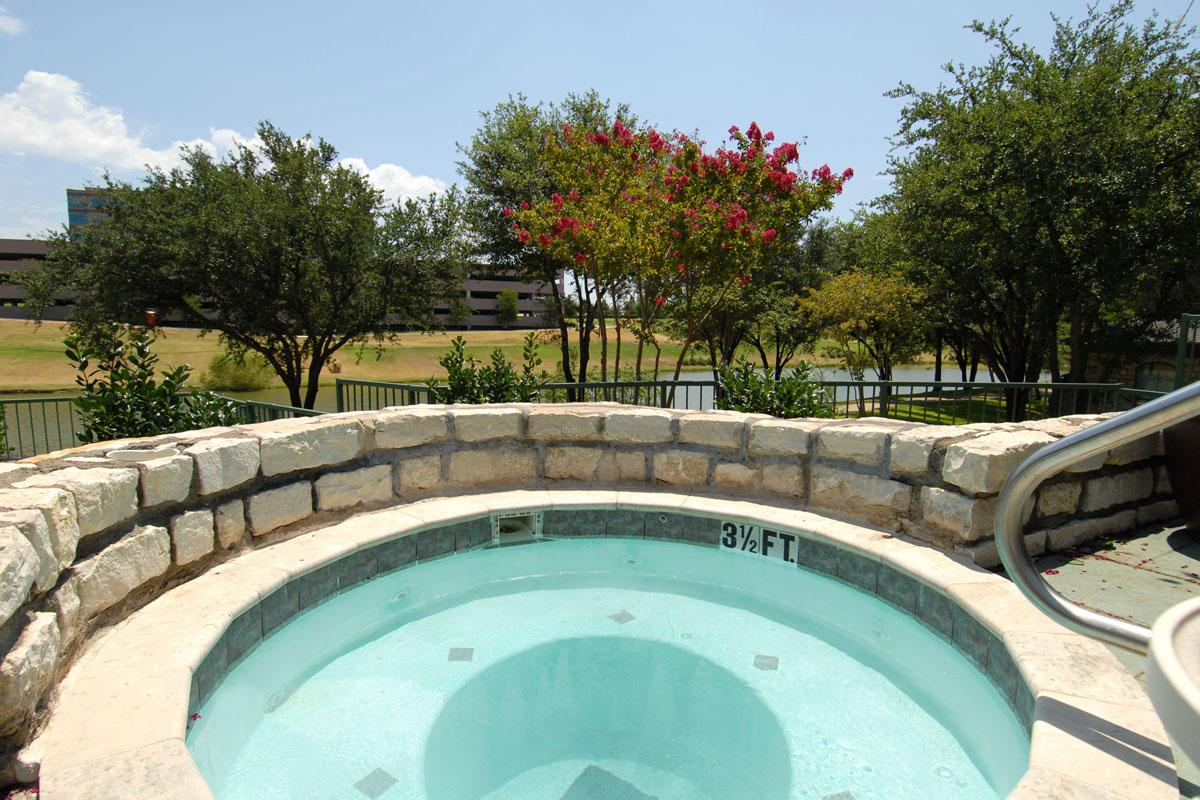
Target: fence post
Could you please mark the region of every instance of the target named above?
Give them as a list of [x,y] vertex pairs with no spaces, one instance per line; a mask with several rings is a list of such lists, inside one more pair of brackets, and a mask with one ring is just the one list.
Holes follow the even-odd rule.
[[338,413],[342,413],[344,410],[343,387],[342,379],[336,377],[335,383],[336,409]]

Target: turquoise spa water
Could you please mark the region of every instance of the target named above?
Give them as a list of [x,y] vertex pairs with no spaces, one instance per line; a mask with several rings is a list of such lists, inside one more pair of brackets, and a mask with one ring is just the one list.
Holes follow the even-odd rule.
[[219,800],[382,798],[386,800],[717,800],[997,798],[1013,787],[1026,767],[1029,739],[992,685],[957,652],[907,616],[856,590],[778,560],[683,544],[617,539],[576,539],[475,551],[422,564],[379,578],[309,610],[263,642],[214,692],[189,733],[188,746]]

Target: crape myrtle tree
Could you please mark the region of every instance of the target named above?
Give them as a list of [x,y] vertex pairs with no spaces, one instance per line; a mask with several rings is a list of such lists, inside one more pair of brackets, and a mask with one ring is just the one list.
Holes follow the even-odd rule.
[[662,293],[655,296],[655,306],[669,302],[682,331],[682,345],[673,376],[677,381],[689,349],[700,338],[702,325],[736,289],[748,286],[753,272],[777,241],[779,228],[829,207],[853,171],[836,174],[826,165],[810,171],[798,167],[799,153],[795,142],[771,146],[774,136],[753,122],[745,132],[732,126],[728,144],[709,154],[701,142],[680,133],[663,136],[651,126],[636,130],[617,119],[610,129],[565,128],[546,144],[551,172],[570,184],[566,191],[536,202],[526,200],[502,211],[518,241],[531,243],[560,260],[570,260],[606,292],[623,275],[649,273],[662,283]]
[[201,148],[183,150],[181,166],[168,172],[151,168],[139,187],[107,178],[100,192],[108,219],[77,236],[55,233],[46,269],[30,282],[34,295],[44,299],[54,290],[64,288],[78,292],[75,325],[84,330],[108,321],[141,322],[148,308],[216,332],[233,352],[253,351],[265,358],[287,387],[292,405],[313,408],[323,368],[343,346],[387,340],[392,325],[428,325],[437,298],[449,295],[462,262],[460,204],[453,193],[388,208],[364,175],[339,164],[333,145],[310,136],[294,138],[264,121],[254,146],[238,144],[220,161]]
[[[903,84],[891,94],[906,101],[891,170],[895,187],[889,201],[941,307],[967,311],[944,320],[950,329],[969,321],[969,335],[996,376],[1005,381],[1036,381],[1044,368],[1069,381],[1086,381],[1096,343],[1106,339],[1110,349],[1143,336],[1158,321],[1175,315],[1181,305],[1195,302],[1195,285],[1188,283],[1200,245],[1200,61],[1188,44],[1189,32],[1154,16],[1139,27],[1129,20],[1134,3],[1124,0],[1107,9],[1091,7],[1081,21],[1057,20],[1048,54],[1018,40],[1008,20],[970,25],[994,47],[994,54],[983,66],[946,66],[949,83],[927,92]],[[1069,357],[1065,370],[1058,362],[1060,323],[1065,325]],[[1010,397],[1009,412],[1017,419],[1024,413],[1023,397]]]
[[[568,383],[577,379],[572,365],[571,338],[573,332],[582,361],[589,350],[601,304],[597,286],[589,278],[574,271],[571,255],[551,252],[513,234],[510,220],[501,210],[549,200],[554,193],[565,194],[571,189],[556,183],[546,160],[546,152],[566,125],[585,130],[606,130],[617,117],[631,124],[633,119],[627,106],[602,99],[595,91],[568,95],[560,103],[532,104],[522,95],[515,96],[482,113],[482,123],[468,144],[458,146],[464,159],[457,165],[466,185],[467,216],[477,250],[475,255],[494,269],[511,271],[526,280],[545,283],[551,290],[550,316],[558,329],[562,374]],[[564,292],[557,279],[562,272],[575,292]],[[587,381],[586,364],[581,365],[578,381]]]

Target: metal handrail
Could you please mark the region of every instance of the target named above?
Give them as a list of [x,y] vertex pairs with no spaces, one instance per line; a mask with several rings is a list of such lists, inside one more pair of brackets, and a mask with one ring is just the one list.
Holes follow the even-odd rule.
[[1009,576],[1031,602],[1057,622],[1075,631],[1136,652],[1145,652],[1152,635],[1149,628],[1090,610],[1067,599],[1047,584],[1034,565],[1024,543],[1023,510],[1036,489],[1046,479],[1077,463],[1194,417],[1200,415],[1200,381],[1081,431],[1070,435],[1036,452],[1019,465],[1006,482],[1000,493],[995,523],[995,535],[1001,560]]

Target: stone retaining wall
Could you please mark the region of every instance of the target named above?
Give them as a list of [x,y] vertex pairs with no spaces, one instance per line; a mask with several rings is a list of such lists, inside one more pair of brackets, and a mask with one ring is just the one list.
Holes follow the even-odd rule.
[[[90,446],[24,463],[0,464],[0,654],[0,780],[25,777],[13,753],[33,735],[52,688],[91,631],[123,618],[153,597],[238,552],[285,538],[363,509],[485,488],[548,484],[665,486],[671,489],[765,498],[902,532],[960,552],[989,567],[998,559],[991,534],[997,494],[1010,471],[1036,449],[1103,418],[1087,415],[1031,423],[929,426],[883,420],[785,420],[727,412],[681,412],[603,404],[404,408],[298,419]],[[1045,483],[1029,507],[1029,549],[1066,549],[1097,535],[1112,534],[1177,514],[1163,468],[1159,436],[1111,451]],[[104,457],[117,446],[148,447],[173,443],[180,452],[134,464]]]

